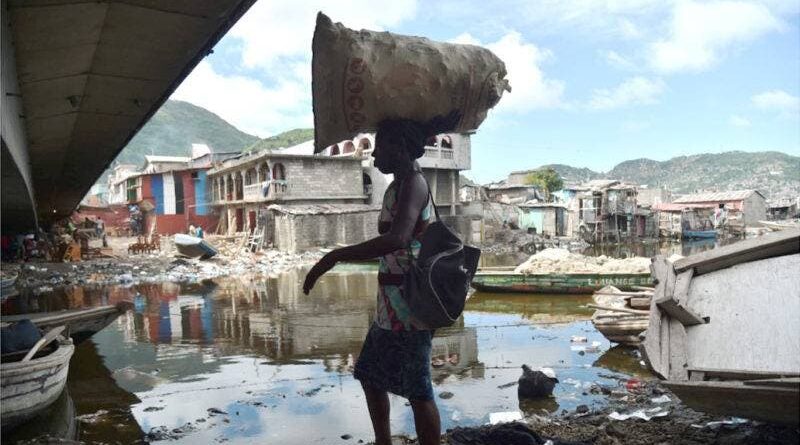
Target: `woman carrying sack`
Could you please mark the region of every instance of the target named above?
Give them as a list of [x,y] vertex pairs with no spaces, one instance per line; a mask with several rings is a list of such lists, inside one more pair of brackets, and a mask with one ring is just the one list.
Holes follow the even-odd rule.
[[420,445],[439,444],[441,431],[439,413],[433,397],[430,369],[432,331],[412,315],[403,295],[404,276],[419,253],[420,239],[432,217],[432,204],[429,198],[429,188],[415,160],[424,154],[425,141],[431,136],[453,130],[460,117],[456,112],[445,117],[435,119],[426,125],[405,119],[390,119],[379,123],[376,135],[376,146],[373,152],[374,164],[383,174],[394,174],[394,179],[385,192],[378,227],[380,236],[356,245],[334,250],[324,256],[308,273],[304,285],[305,294],[312,289],[317,279],[340,261],[356,261],[380,258],[376,314],[355,367],[354,376],[362,384],[375,434],[375,445],[391,444],[389,392],[407,398],[413,410],[416,430]]

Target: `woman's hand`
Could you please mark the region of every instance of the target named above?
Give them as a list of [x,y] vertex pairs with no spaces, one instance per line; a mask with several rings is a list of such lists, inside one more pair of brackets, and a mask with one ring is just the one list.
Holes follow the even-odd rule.
[[303,287],[303,292],[307,295],[314,286],[317,280],[325,273],[334,267],[336,263],[336,260],[332,254],[332,251],[321,258],[310,270],[307,274],[305,280]]

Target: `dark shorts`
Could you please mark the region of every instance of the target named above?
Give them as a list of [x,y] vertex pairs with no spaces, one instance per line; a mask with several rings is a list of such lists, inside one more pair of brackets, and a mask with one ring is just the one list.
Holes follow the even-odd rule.
[[354,370],[354,377],[364,384],[393,393],[411,400],[433,400],[433,395],[430,370],[432,331],[394,331],[382,329],[374,323],[368,333]]

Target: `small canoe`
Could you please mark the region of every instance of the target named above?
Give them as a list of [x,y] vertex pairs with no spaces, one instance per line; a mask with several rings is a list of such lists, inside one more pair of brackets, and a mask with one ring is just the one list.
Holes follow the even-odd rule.
[[9,297],[17,295],[18,293],[15,287],[16,282],[19,275],[15,273],[13,274],[4,274],[0,282],[0,298],[5,299]]
[[26,362],[20,360],[22,353],[3,354],[0,366],[0,392],[1,396],[0,411],[1,424],[3,428],[11,428],[33,417],[56,401],[63,391],[67,378],[70,359],[74,351],[74,346],[71,339],[59,336],[51,345],[42,349]]
[[684,239],[711,239],[717,237],[717,232],[714,230],[684,230],[682,233]]
[[611,285],[624,290],[629,290],[636,286],[651,286],[653,282],[650,273],[614,274],[582,273],[556,274],[523,274],[510,271],[480,271],[472,278],[472,287],[482,292],[517,293],[579,294],[589,294],[606,286]]
[[[643,299],[638,294],[647,294],[647,292],[625,293],[613,286],[606,286],[592,296],[597,306],[607,309],[598,308],[592,316],[592,322],[597,330],[609,340],[622,345],[635,346],[641,343],[639,335],[646,330],[649,324],[649,315],[645,313],[638,313],[630,304],[631,298]],[[609,310],[616,307],[617,311]]]
[[32,313],[0,317],[2,324],[16,322],[24,319],[28,319],[41,330],[46,331],[56,326],[66,325],[65,334],[73,339],[75,344],[79,344],[104,328],[129,309],[133,304],[126,302],[122,302],[115,305],[109,305],[92,308],[40,313]]
[[218,251],[206,241],[204,239],[184,234],[176,234],[174,237],[174,241],[176,248],[181,255],[191,258],[207,259],[217,255]]

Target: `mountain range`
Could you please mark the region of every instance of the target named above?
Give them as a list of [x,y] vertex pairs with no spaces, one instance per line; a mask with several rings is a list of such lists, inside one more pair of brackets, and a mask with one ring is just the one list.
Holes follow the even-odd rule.
[[[757,189],[769,197],[800,197],[800,157],[778,152],[751,152],[733,151],[721,153],[682,156],[663,161],[642,158],[622,162],[607,172],[556,164],[541,166],[554,168],[568,183],[579,183],[590,179],[613,178],[653,187],[662,186],[676,193],[688,193],[701,190]],[[241,131],[217,115],[201,107],[182,101],[169,100],[161,108],[121,152],[116,161],[142,165],[146,154],[188,156],[192,143],[205,143],[215,152],[237,152],[288,147],[313,139],[313,129],[295,129],[264,139]]]
[[541,168],[552,168],[558,172],[566,183],[578,183],[588,180],[605,178],[622,180],[651,187],[663,187],[677,194],[690,193],[700,191],[718,191],[748,189],[756,189],[769,198],[794,197],[800,196],[800,157],[774,151],[756,152],[731,151],[720,153],[708,153],[677,157],[664,161],[657,161],[644,158],[626,161],[618,164],[608,172],[601,172],[559,164],[546,165]]

